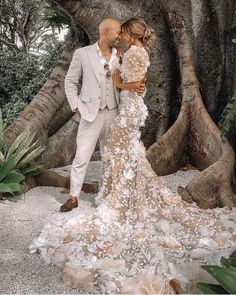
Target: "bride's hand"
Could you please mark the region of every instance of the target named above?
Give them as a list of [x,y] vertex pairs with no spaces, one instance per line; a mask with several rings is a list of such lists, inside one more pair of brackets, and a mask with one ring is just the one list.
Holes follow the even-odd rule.
[[122,80],[120,76],[120,72],[117,68],[112,74],[113,84],[118,88],[120,88],[121,83],[122,85]]

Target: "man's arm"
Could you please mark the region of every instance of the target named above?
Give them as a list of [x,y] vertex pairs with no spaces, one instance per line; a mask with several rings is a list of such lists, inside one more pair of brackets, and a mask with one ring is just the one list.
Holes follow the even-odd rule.
[[138,93],[137,94],[141,96],[144,92],[145,90],[146,76],[141,80],[140,81],[130,82],[126,82],[128,83],[123,82],[120,76],[120,72],[119,70],[115,70],[112,75],[113,82],[116,87],[120,89],[131,89]]
[[71,108],[73,112],[77,112],[78,110],[78,98],[79,100],[78,93],[78,86],[82,73],[81,53],[81,51],[82,50],[78,49],[74,52],[73,57],[71,62],[66,76],[65,79],[65,93]]

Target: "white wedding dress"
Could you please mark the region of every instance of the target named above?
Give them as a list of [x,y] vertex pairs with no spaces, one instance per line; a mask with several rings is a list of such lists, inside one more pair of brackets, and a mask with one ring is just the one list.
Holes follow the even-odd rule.
[[[103,184],[97,198],[98,206],[94,214],[87,216],[78,213],[78,217],[67,220],[62,217],[60,221],[45,226],[40,235],[31,246],[31,252],[40,253],[47,263],[51,262],[61,269],[63,282],[68,286],[93,293],[106,293],[157,294],[174,293],[173,281],[184,293],[197,292],[195,285],[198,280],[205,280],[204,272],[198,265],[217,263],[222,255],[227,256],[236,249],[235,232],[236,211],[228,208],[218,208],[210,210],[201,209],[195,204],[190,204],[183,201],[180,196],[169,191],[159,177],[155,174],[145,156],[146,151],[140,139],[140,126],[143,126],[147,115],[147,109],[141,97],[131,90],[122,90],[120,97],[121,102],[119,113],[112,128],[111,134],[102,157],[105,167]],[[124,55],[121,70],[122,79],[127,82],[140,80],[146,73],[149,63],[149,58],[145,49],[132,45]]]

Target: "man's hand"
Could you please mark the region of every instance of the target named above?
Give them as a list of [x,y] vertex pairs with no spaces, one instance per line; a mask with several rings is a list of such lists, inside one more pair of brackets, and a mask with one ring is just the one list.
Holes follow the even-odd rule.
[[118,88],[120,88],[121,83],[122,85],[122,80],[120,76],[120,72],[117,68],[112,74],[113,84]]

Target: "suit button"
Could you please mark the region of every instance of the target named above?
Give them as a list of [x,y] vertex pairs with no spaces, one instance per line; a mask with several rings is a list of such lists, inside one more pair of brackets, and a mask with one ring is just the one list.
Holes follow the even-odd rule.
[[98,98],[99,99],[101,99],[100,95]]

